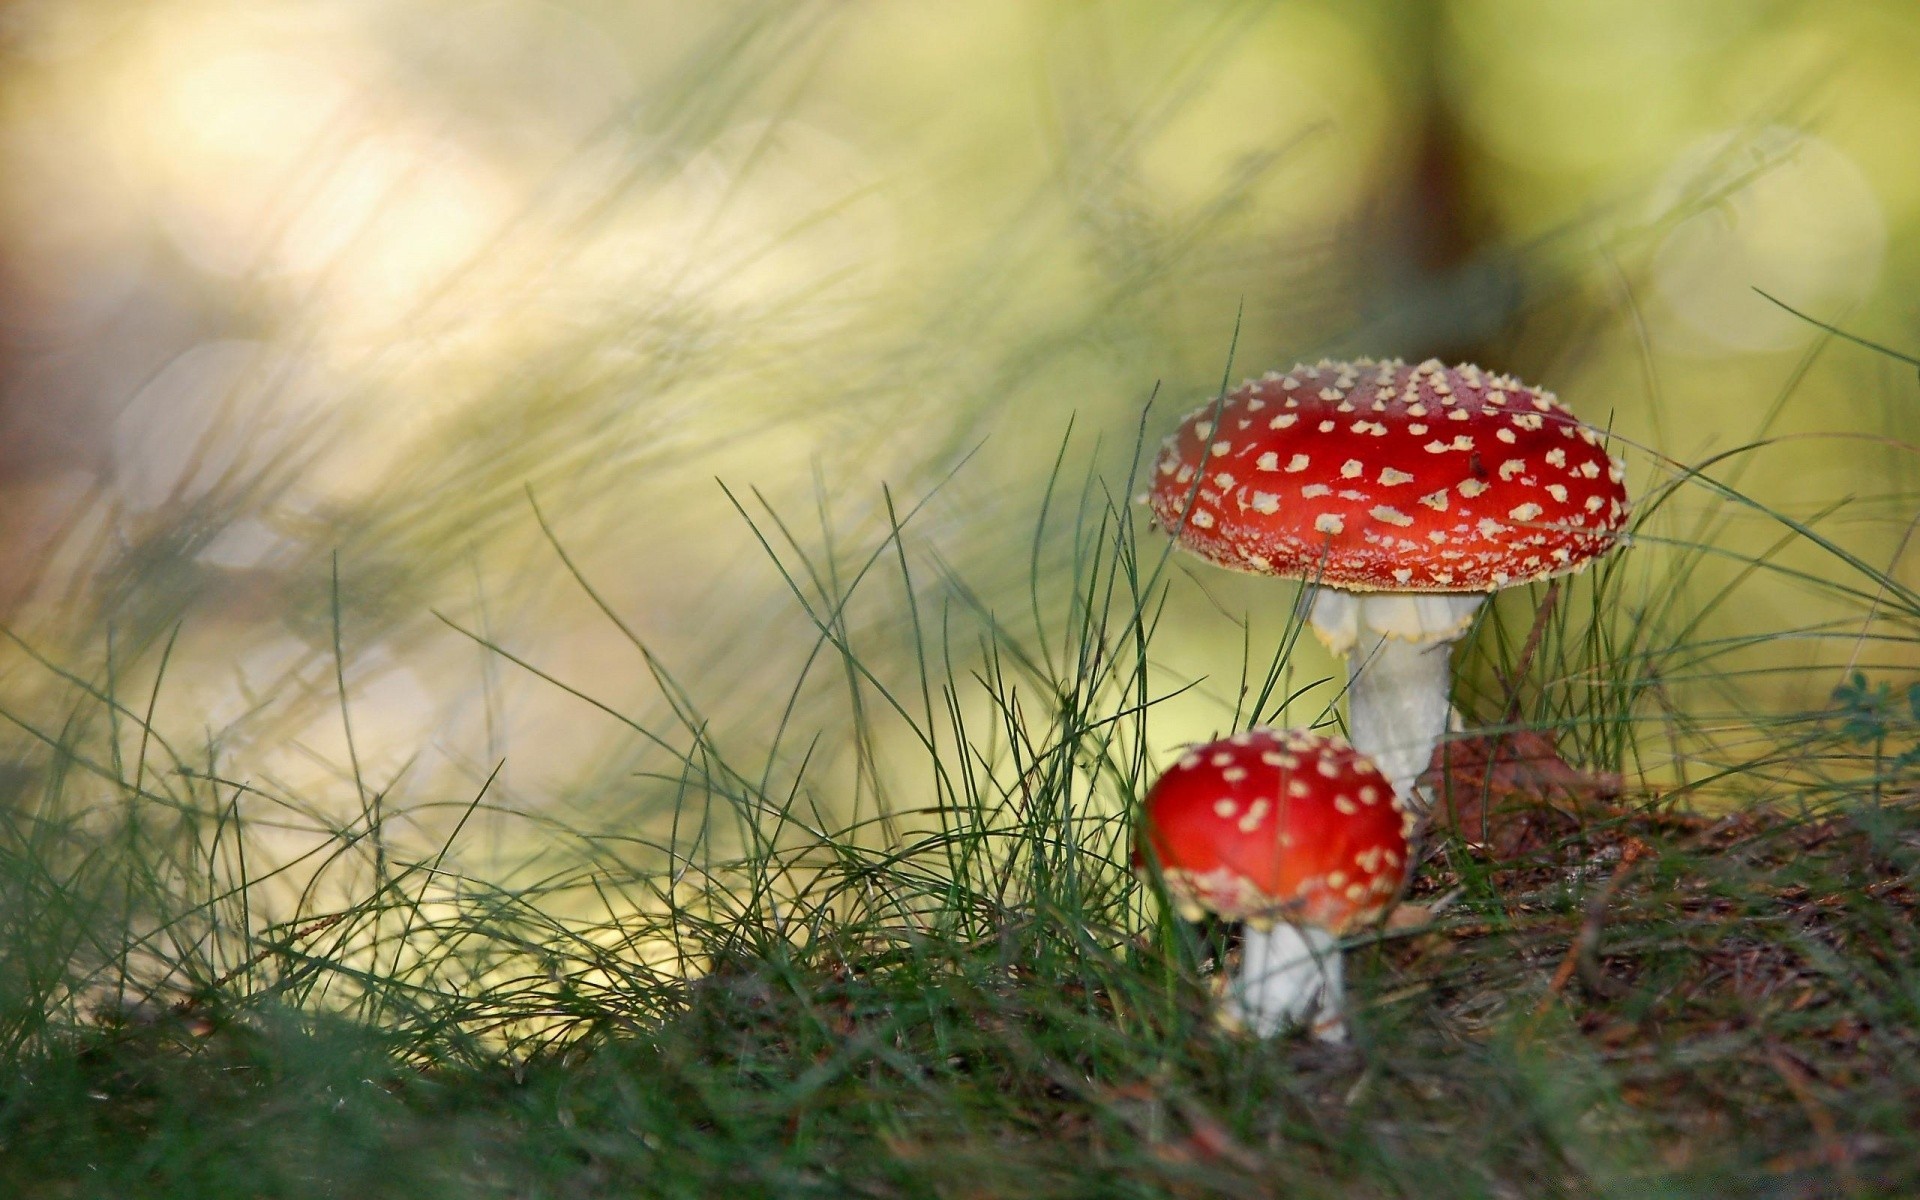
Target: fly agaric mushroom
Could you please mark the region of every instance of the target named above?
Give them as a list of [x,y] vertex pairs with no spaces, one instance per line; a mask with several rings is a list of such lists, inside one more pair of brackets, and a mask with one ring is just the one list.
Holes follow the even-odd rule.
[[1417,803],[1414,782],[1428,764],[1448,721],[1448,652],[1489,592],[1578,571],[1620,539],[1628,509],[1622,465],[1606,453],[1600,437],[1547,393],[1474,366],[1360,359],[1270,373],[1189,414],[1161,447],[1147,502],[1181,546],[1219,565],[1246,572],[1301,579],[1317,586],[1308,619],[1329,650],[1349,657],[1349,729],[1354,745],[1378,761],[1398,795]]
[[1325,1041],[1344,1039],[1338,937],[1390,907],[1410,868],[1409,838],[1414,814],[1371,762],[1342,739],[1303,732],[1259,728],[1190,750],[1152,786],[1146,798],[1135,861],[1141,867],[1151,857],[1178,912],[1193,921],[1207,912],[1246,924],[1239,975],[1229,978],[1223,1020],[1263,1037],[1303,1026]]

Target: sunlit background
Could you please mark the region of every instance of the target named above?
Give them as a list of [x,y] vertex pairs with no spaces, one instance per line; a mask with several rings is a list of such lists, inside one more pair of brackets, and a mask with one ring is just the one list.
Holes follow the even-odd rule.
[[[1059,571],[1088,468],[1123,492],[1143,404],[1151,437],[1231,377],[1329,353],[1472,359],[1552,388],[1589,422],[1612,425],[1642,495],[1688,465],[1762,437],[1778,440],[1737,465],[1738,485],[1909,584],[1920,584],[1905,538],[1919,498],[1920,390],[1909,367],[1835,340],[1757,293],[1906,352],[1919,351],[1920,13],[1908,0],[1836,5],[1707,0],[1349,0],[1307,3],[853,0],[831,3],[22,1],[0,10],[0,557],[0,691],[25,715],[53,683],[36,655],[124,698],[189,759],[320,812],[355,812],[370,789],[431,804],[467,796],[503,761],[494,801],[576,820],[658,812],[645,772],[666,769],[643,736],[475,642],[485,638],[653,730],[681,703],[743,746],[768,746],[815,633],[758,535],[796,571],[855,572],[910,509],[912,585],[933,622],[959,592],[1033,634],[1033,569]],[[1165,750],[1232,718],[1245,636],[1269,653],[1294,590],[1192,566],[1179,574],[1155,650],[1168,687],[1201,681],[1155,718]],[[789,751],[823,790],[868,791],[887,766],[852,761],[845,669],[813,662]],[[1818,705],[1849,664],[1901,665],[1839,639],[1774,639],[1763,652],[1779,672],[1740,677],[1738,702],[1760,712]],[[1841,615],[1815,592],[1762,580],[1706,614],[1707,637],[1815,628]],[[911,659],[902,573],[890,557],[844,618],[875,663]],[[1735,513],[1710,528],[1718,544],[1758,554],[1781,526]],[[467,862],[527,853],[524,825],[474,832]],[[651,667],[556,554],[535,507],[583,577],[656,656]],[[1708,559],[1685,583],[1712,596],[1744,568],[1738,556]],[[1052,520],[1036,539],[1042,497],[1065,444]],[[1303,647],[1297,686],[1334,670]],[[1666,533],[1695,532],[1682,492]]]

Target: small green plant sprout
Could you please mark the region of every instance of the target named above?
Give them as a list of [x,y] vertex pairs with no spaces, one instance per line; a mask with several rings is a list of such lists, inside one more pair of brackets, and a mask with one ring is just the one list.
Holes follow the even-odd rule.
[[1408,877],[1414,813],[1370,761],[1342,739],[1305,732],[1258,728],[1190,750],[1154,784],[1146,800],[1136,861],[1157,868],[1169,900],[1186,919],[1198,920],[1208,913],[1246,923],[1240,969],[1228,978],[1219,1014],[1223,1024],[1264,1037],[1302,1028],[1325,1042],[1345,1040],[1340,935],[1383,916]]
[[[1854,671],[1848,679],[1833,690],[1832,699],[1838,707],[1839,732],[1848,741],[1871,749],[1878,778],[1897,777],[1920,768],[1920,682],[1910,684],[1904,691],[1905,714],[1901,713],[1902,701],[1896,698],[1893,687],[1885,681],[1870,684],[1864,672]],[[1887,747],[1903,733],[1912,743],[1889,757]]]
[[1157,518],[1192,552],[1232,570],[1300,579],[1314,585],[1309,620],[1317,635],[1349,664],[1349,732],[1356,747],[1379,763],[1397,794],[1419,805],[1415,787],[1449,721],[1449,646],[1465,632],[1488,593],[1580,570],[1618,543],[1629,512],[1622,464],[1607,453],[1602,438],[1547,393],[1474,366],[1359,359],[1271,373],[1189,414],[1161,447],[1150,500]]

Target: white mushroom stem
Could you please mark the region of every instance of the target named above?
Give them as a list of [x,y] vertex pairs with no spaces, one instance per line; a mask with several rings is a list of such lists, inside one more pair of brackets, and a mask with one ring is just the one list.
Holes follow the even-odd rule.
[[1399,795],[1423,810],[1429,803],[1414,788],[1450,722],[1450,646],[1465,632],[1485,596],[1480,593],[1354,593],[1323,587],[1317,589],[1310,615],[1312,627],[1332,652],[1347,656],[1349,676],[1347,726],[1352,746],[1373,759]]
[[1250,923],[1244,927],[1241,971],[1228,980],[1223,1015],[1227,1022],[1261,1037],[1271,1037],[1292,1029],[1305,1028],[1322,1041],[1345,1041],[1345,1027],[1342,1012],[1343,983],[1338,939],[1322,928],[1277,922],[1263,930]]

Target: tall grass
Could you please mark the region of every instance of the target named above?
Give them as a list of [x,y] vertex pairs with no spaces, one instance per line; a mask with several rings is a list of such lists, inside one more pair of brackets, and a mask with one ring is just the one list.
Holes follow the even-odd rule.
[[[1130,816],[1154,772],[1156,708],[1185,689],[1154,650],[1188,569],[1129,501],[1133,480],[1064,445],[1030,528],[1025,605],[999,610],[918,529],[930,497],[881,493],[879,533],[853,545],[742,488],[726,496],[811,632],[768,737],[716,725],[700,678],[681,678],[601,591],[531,492],[526,509],[558,574],[602,611],[665,698],[660,720],[628,714],[456,614],[442,617],[508,670],[531,673],[645,749],[613,815],[503,804],[491,776],[468,795],[414,796],[356,777],[360,806],[344,820],[232,772],[216,746],[180,746],[156,732],[168,648],[138,695],[112,642],[85,666],[37,655],[60,701],[6,716],[35,746],[8,769],[0,851],[0,1174],[10,1195],[878,1195],[1550,1195],[1903,1194],[1920,1185],[1914,924],[1920,719],[1866,648],[1910,653],[1920,612],[1910,588],[1825,533],[1826,516],[1776,513],[1737,486],[1743,463],[1780,447],[1764,442],[1705,463],[1664,467],[1648,457],[1632,547],[1546,598],[1541,587],[1490,608],[1463,663],[1459,705],[1486,730],[1541,732],[1577,767],[1621,773],[1623,790],[1605,803],[1478,778],[1479,825],[1434,828],[1417,892],[1456,896],[1434,927],[1353,939],[1356,1045],[1250,1044],[1213,1028],[1209,993],[1233,931],[1180,924],[1129,870]],[[1768,665],[1762,636],[1710,636],[1710,614],[1778,586],[1810,590],[1848,616],[1764,637],[1859,641],[1862,678],[1827,708],[1767,717],[1743,696]],[[1222,728],[1276,717],[1336,721],[1287,685],[1297,617],[1249,637]],[[501,879],[461,868],[481,822],[517,822],[534,852]],[[352,747],[350,575],[338,576],[330,607],[340,716]],[[1704,597],[1673,582],[1732,554],[1729,581]],[[1743,555],[1720,532],[1737,519],[1776,531]],[[829,679],[842,696],[838,719],[819,724],[810,696]],[[1490,824],[1525,836],[1486,849]]]

